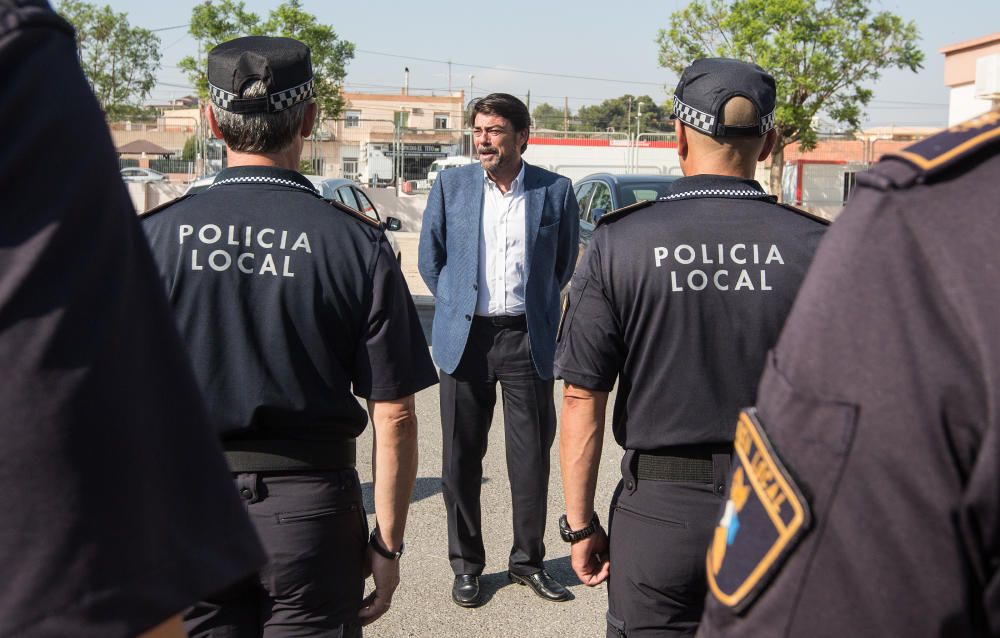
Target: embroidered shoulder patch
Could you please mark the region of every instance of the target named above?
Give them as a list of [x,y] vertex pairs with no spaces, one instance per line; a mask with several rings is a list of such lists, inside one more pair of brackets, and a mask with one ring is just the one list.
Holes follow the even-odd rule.
[[148,210],[138,214],[138,218],[145,218],[162,211],[192,196],[193,195],[184,195],[168,201]]
[[1000,143],[1000,110],[995,110],[981,116],[954,126],[944,131],[909,146],[904,150],[887,154],[886,157],[894,157],[907,161],[922,170],[925,175],[930,175],[943,170],[988,145]]
[[654,202],[650,200],[640,200],[630,204],[608,212],[601,216],[596,223],[595,227],[615,220],[625,216],[630,213],[641,209],[650,205]]
[[370,218],[362,213],[351,208],[337,201],[326,199],[323,201],[325,201],[335,208],[342,212],[346,213],[359,220],[369,225],[380,229],[384,229],[382,223]]
[[729,495],[723,515],[716,528],[707,556],[707,571],[710,590],[717,600],[738,613],[746,610],[766,587],[811,525],[811,512],[808,503],[772,447],[754,409],[750,408],[741,413],[736,429],[734,445],[734,462]]

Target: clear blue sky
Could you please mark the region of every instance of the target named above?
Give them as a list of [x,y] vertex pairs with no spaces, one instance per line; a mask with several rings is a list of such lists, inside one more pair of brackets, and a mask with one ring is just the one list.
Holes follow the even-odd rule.
[[[347,87],[350,91],[396,93],[403,84],[403,67],[409,67],[411,89],[449,90],[449,66],[444,61],[451,60],[451,87],[469,89],[471,75],[474,96],[501,90],[524,97],[530,90],[532,107],[543,101],[561,107],[566,96],[572,110],[626,93],[649,95],[658,102],[664,101],[677,80],[673,73],[658,66],[656,35],[668,22],[668,15],[687,4],[681,0],[641,0],[554,2],[514,0],[476,4],[468,1],[446,0],[422,3],[373,0],[357,3],[304,0],[303,8],[334,27],[339,37],[355,43],[358,52],[348,66]],[[924,68],[918,73],[887,71],[876,85],[865,125],[946,125],[948,93],[943,84],[943,57],[938,51],[942,46],[1000,31],[1000,2],[993,0],[882,0],[873,7],[891,11],[916,22],[925,54]],[[128,14],[132,24],[156,30],[186,24],[197,1],[90,0]],[[160,31],[163,49],[162,66],[153,99],[158,102],[190,93],[185,76],[175,67],[179,58],[196,52],[196,44],[185,28]],[[264,17],[281,0],[246,0],[247,7]],[[529,74],[522,71],[579,77],[574,78]]]

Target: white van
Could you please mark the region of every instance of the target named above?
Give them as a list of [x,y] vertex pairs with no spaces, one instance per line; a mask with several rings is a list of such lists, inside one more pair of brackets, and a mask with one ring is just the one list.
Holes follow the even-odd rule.
[[428,182],[432,186],[439,172],[449,169],[470,164],[476,162],[477,160],[464,156],[452,156],[436,160],[430,165],[427,177]]

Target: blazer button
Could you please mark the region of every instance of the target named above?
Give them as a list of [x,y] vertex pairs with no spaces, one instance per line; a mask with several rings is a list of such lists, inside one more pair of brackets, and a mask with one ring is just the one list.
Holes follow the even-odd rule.
[[471,316],[469,315],[465,315],[465,319],[468,321],[471,321]]
[[474,290],[478,290],[478,284],[473,284],[473,288]]

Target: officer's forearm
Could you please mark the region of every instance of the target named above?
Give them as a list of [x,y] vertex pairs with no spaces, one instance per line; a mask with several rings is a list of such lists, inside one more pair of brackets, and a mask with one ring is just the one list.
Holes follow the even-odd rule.
[[377,522],[383,544],[392,551],[397,551],[402,544],[408,508],[416,476],[418,454],[417,447],[417,424],[414,397],[410,396],[394,401],[369,401],[369,407],[374,427],[373,464],[374,499]]
[[603,444],[605,416],[608,393],[584,389],[567,383],[564,392],[560,429],[560,461],[567,512],[567,521],[572,529],[581,529],[589,524],[594,511],[593,506],[598,472]]

